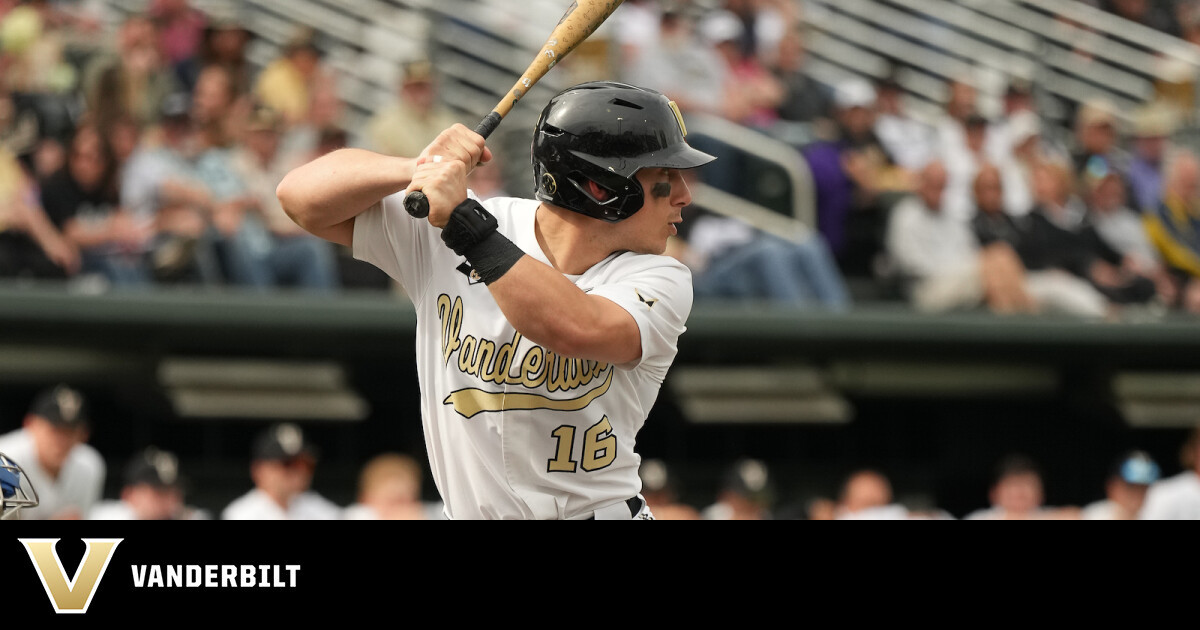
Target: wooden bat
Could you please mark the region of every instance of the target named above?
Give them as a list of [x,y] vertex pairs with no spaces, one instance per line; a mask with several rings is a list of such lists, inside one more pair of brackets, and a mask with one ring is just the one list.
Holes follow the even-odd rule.
[[[513,87],[497,105],[475,128],[475,132],[486,139],[498,126],[503,119],[543,76],[603,24],[625,0],[575,0],[554,29],[539,53]],[[404,206],[410,215],[416,218],[426,218],[429,212],[428,198],[419,191],[413,191],[405,196]]]

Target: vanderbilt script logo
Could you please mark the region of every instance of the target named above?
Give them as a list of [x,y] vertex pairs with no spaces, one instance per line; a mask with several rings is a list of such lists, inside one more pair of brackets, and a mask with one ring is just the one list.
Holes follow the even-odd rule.
[[87,612],[96,589],[108,566],[116,547],[124,539],[82,539],[86,546],[85,553],[73,577],[69,580],[55,547],[59,539],[18,539],[25,547],[57,614],[82,614]]

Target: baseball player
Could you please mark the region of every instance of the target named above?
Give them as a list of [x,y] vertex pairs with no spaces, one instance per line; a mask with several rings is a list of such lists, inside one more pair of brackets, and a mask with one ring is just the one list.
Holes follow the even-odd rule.
[[[653,519],[641,496],[635,440],[672,362],[693,301],[688,268],[662,253],[691,197],[680,171],[700,166],[715,158],[689,146],[679,108],[658,92],[612,82],[592,82],[570,88],[554,97],[543,111],[531,142],[537,199],[495,198],[482,202],[465,185],[470,168],[493,157],[480,136],[460,124],[446,130],[416,158],[393,158],[355,149],[333,152],[293,171],[277,189],[284,208],[297,223],[318,236],[353,247],[354,256],[387,271],[412,299],[417,313],[416,349],[424,431],[433,478],[450,519]],[[413,219],[402,209],[405,193],[416,189],[426,193],[431,208],[427,219]]]

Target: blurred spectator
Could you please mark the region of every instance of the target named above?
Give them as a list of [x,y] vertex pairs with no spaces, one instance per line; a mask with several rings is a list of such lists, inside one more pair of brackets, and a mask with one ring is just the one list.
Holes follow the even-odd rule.
[[307,438],[299,426],[291,423],[280,423],[270,427],[256,438],[252,448],[251,475],[254,488],[225,507],[221,514],[222,520],[328,520],[341,518],[341,508],[310,489],[318,458],[317,448]]
[[724,104],[722,115],[737,123],[760,129],[767,129],[778,117],[777,109],[783,104],[786,94],[783,84],[764,66],[753,52],[747,52],[743,41],[745,27],[741,18],[729,11],[716,11],[705,17],[698,26],[703,39],[717,52],[724,65],[726,80],[722,97]]
[[612,32],[620,49],[621,66],[626,68],[641,61],[640,58],[645,50],[654,48],[657,44],[662,10],[659,0],[627,0],[622,4],[622,9],[613,16],[615,27]]
[[[948,174],[946,190],[943,201],[943,210],[947,215],[965,223],[970,221],[974,212],[973,195],[973,186],[980,167],[989,160],[986,150],[990,125],[987,119],[976,113],[970,113],[963,122],[963,147],[953,155],[947,154],[943,163]],[[997,168],[1002,168],[1010,164],[1010,156],[1005,156],[1002,161],[996,163]]]
[[891,484],[885,476],[875,470],[861,470],[850,475],[843,484],[835,510],[835,520],[904,520],[908,518],[908,511],[904,506],[893,503],[893,496]]
[[992,121],[989,131],[986,150],[989,161],[994,163],[1003,161],[1011,157],[1012,150],[1016,143],[1010,136],[1010,128],[1013,117],[1019,114],[1037,114],[1037,109],[1034,97],[1033,86],[1029,81],[1018,78],[1013,78],[1008,83],[1003,98],[1001,115]]
[[109,149],[95,125],[85,123],[79,127],[71,142],[66,166],[41,184],[41,203],[51,220],[81,253],[81,272],[98,275],[110,284],[118,286],[136,286],[148,284],[151,279],[145,258],[153,236],[153,223],[143,217],[138,217],[119,206],[118,186],[115,179],[116,163]]
[[190,6],[189,0],[152,0],[146,15],[158,26],[158,46],[165,56],[167,62],[173,70],[183,69],[199,52],[204,33],[208,20],[204,13]]
[[173,453],[149,446],[135,454],[127,464],[119,499],[98,503],[87,515],[88,520],[208,520],[212,517],[207,511],[188,506],[185,502],[186,480],[180,475],[178,459]]
[[206,24],[197,54],[177,66],[180,81],[189,93],[194,87],[200,71],[206,66],[217,65],[224,67],[233,78],[234,91],[240,97],[249,95],[253,88],[255,73],[247,57],[248,47],[254,35],[232,16],[216,16]]
[[157,32],[154,23],[145,16],[135,14],[125,19],[117,33],[115,50],[94,56],[85,70],[83,89],[87,109],[100,128],[106,131],[115,120],[128,116],[141,126],[157,123],[164,98],[181,88],[172,69],[165,64],[160,52]]
[[1189,313],[1200,313],[1200,161],[1191,151],[1180,149],[1171,154],[1165,166],[1162,199],[1154,209],[1144,215],[1146,231],[1177,283],[1180,306]]
[[230,253],[236,252],[237,259],[234,278],[240,284],[260,289],[288,286],[312,290],[329,291],[337,288],[338,280],[333,244],[310,234],[301,228],[284,213],[275,192],[284,175],[301,163],[280,155],[279,146],[283,122],[277,113],[265,107],[258,107],[252,116],[243,144],[232,156],[232,168],[243,184],[249,197],[240,224],[233,233]]
[[1134,451],[1122,455],[1115,463],[1106,480],[1105,487],[1106,499],[1089,504],[1082,509],[1081,516],[1083,520],[1138,520],[1149,487],[1160,479],[1160,468],[1149,454],[1141,451]]
[[1114,106],[1108,101],[1101,99],[1094,99],[1082,104],[1076,115],[1073,142],[1071,153],[1076,181],[1082,177],[1092,159],[1098,157],[1106,161],[1111,169],[1117,171],[1123,178],[1128,171],[1128,155],[1120,148],[1118,124]]
[[1154,281],[1158,294],[1167,305],[1176,302],[1177,288],[1147,234],[1142,214],[1128,206],[1124,179],[1114,172],[1107,170],[1105,163],[1098,159],[1085,174],[1083,188],[1090,219],[1101,239],[1123,256],[1128,266],[1138,274]]
[[874,273],[875,258],[882,251],[890,193],[907,192],[913,188],[911,172],[899,167],[875,133],[875,89],[863,79],[852,79],[839,84],[835,90],[835,114],[838,130],[836,139],[813,142],[802,150],[812,172],[816,191],[818,229],[828,244],[844,276],[871,277]]
[[1139,517],[1143,520],[1200,520],[1200,424],[1190,434],[1181,451],[1181,461],[1184,470],[1176,475],[1156,482],[1149,489]]
[[901,167],[914,171],[923,167],[935,158],[933,139],[933,128],[911,116],[906,108],[904,90],[894,78],[886,77],[876,83],[876,112],[875,132],[883,144]]
[[[919,311],[936,312],[984,305],[996,312],[1031,311],[1034,305],[1024,286],[1024,269],[1009,247],[988,243],[986,247],[981,246],[970,225],[945,213],[942,200],[947,178],[946,169],[935,160],[920,171],[917,192],[897,203],[891,213],[886,238],[886,249],[892,269],[891,273],[899,281],[906,296]],[[974,182],[974,200],[983,212],[1002,212],[1000,205],[1002,197],[999,171],[993,166],[984,164]]]
[[773,520],[772,508],[775,500],[774,485],[765,462],[757,459],[743,458],[734,463],[727,469],[720,482],[715,502],[701,509],[701,518],[705,520]]
[[1168,143],[1178,127],[1178,121],[1174,109],[1164,104],[1151,104],[1139,108],[1134,114],[1133,127],[1131,135],[1132,153],[1128,168],[1128,178],[1134,209],[1140,213],[1155,211],[1163,194],[1163,169]]
[[492,198],[512,196],[507,191],[503,175],[503,166],[502,161],[494,157],[491,161],[476,167],[468,175],[468,186],[480,199],[485,200]]
[[742,25],[738,39],[738,46],[743,56],[767,59],[778,49],[778,45],[788,30],[797,23],[797,10],[792,3],[773,0],[725,0],[721,3],[724,10],[738,19]]
[[1033,176],[1046,162],[1051,160],[1050,153],[1043,143],[1041,119],[1036,113],[1022,110],[1014,113],[1009,117],[1002,131],[1003,142],[1008,144],[1004,149],[996,148],[991,151],[991,160],[1007,160],[1008,168],[1001,170],[1004,192],[1004,209],[1009,215],[1020,216],[1027,214],[1035,205],[1033,190]]
[[716,51],[697,36],[691,19],[676,6],[667,4],[663,9],[657,43],[638,58],[624,73],[629,83],[657,90],[674,100],[684,113],[699,112],[722,116],[725,112],[727,69]]
[[933,122],[935,128],[937,157],[945,164],[955,164],[971,153],[967,147],[966,128],[967,120],[972,115],[977,113],[977,91],[973,84],[966,79],[961,77],[950,80],[947,85],[947,96],[943,111]]
[[25,416],[22,428],[0,436],[0,451],[21,464],[37,492],[41,503],[35,508],[26,508],[22,517],[31,520],[64,519],[81,520],[102,497],[106,471],[105,459],[87,442],[90,435],[89,407],[83,393],[63,384],[39,391]]
[[700,515],[698,510],[680,500],[680,488],[677,476],[671,473],[670,469],[662,459],[643,459],[639,472],[642,484],[641,494],[656,520],[700,520]]
[[1119,305],[1144,303],[1153,299],[1157,292],[1153,281],[1141,274],[1136,261],[1113,248],[1101,238],[1092,223],[1082,199],[1073,192],[1075,188],[1069,171],[1057,164],[1047,164],[1035,174],[1035,198],[1038,204],[1028,217],[1027,231],[1022,244],[1017,249],[1026,267],[1032,271],[1050,268],[1065,270],[1088,282],[1112,304]]
[[833,106],[832,99],[832,90],[827,86],[814,80],[807,71],[807,63],[808,57],[803,33],[798,27],[787,31],[779,43],[778,51],[774,56],[774,61],[770,68],[784,89],[784,95],[776,111],[779,118],[785,121],[804,123],[831,123]]
[[28,107],[21,107],[15,97],[0,83],[0,149],[9,152],[27,166],[32,166],[32,156],[40,140],[40,125],[36,111]]
[[405,64],[397,101],[378,112],[367,122],[364,141],[369,149],[389,155],[405,157],[416,157],[435,139],[440,132],[461,120],[438,100],[437,86],[432,64],[426,59]]
[[80,257],[78,249],[66,239],[45,213],[41,206],[36,187],[19,162],[0,145],[0,277],[16,277],[40,279],[64,279],[79,271]]
[[394,453],[385,453],[372,458],[364,467],[360,473],[357,502],[344,510],[342,518],[349,520],[437,520],[445,518],[440,502],[423,502],[421,498],[423,472],[420,464],[411,456]]
[[311,29],[302,29],[287,43],[282,56],[269,63],[260,73],[255,83],[253,94],[259,102],[283,114],[288,125],[301,122],[307,117],[311,103],[311,86],[319,80],[324,71],[322,67],[322,53],[316,43],[315,34]]
[[1044,506],[1043,482],[1040,469],[1033,461],[1023,455],[1011,455],[1002,459],[998,466],[989,494],[990,507],[972,512],[965,516],[963,520],[1073,520],[1080,516],[1077,508],[1052,508]]
[[0,17],[0,81],[5,89],[27,94],[66,95],[78,85],[77,72],[65,56],[66,40],[61,16],[49,0],[26,0]]

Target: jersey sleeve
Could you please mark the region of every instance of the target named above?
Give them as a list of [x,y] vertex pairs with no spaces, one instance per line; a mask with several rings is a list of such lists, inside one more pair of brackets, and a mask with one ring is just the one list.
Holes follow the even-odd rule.
[[677,353],[679,336],[686,330],[686,322],[693,304],[691,273],[688,268],[674,259],[666,256],[638,256],[626,254],[613,263],[622,267],[610,275],[612,280],[592,289],[589,294],[609,299],[631,314],[639,329],[642,353],[638,360],[618,367],[629,370],[646,369],[661,383]]
[[355,218],[352,244],[354,257],[377,267],[386,273],[400,284],[412,300],[417,301],[424,294],[430,275],[432,240],[440,237],[426,219],[413,219],[403,208],[403,190],[382,200]]

